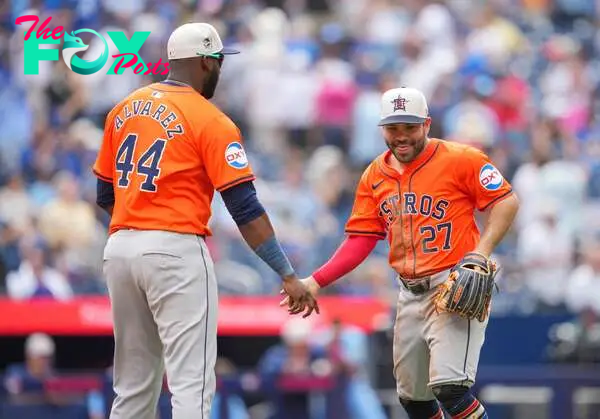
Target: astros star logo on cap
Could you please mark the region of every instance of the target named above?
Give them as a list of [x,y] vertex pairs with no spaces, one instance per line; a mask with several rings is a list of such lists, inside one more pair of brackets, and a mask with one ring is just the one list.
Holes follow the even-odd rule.
[[392,100],[391,102],[394,108],[393,109],[394,112],[398,110],[401,110],[406,111],[406,103],[409,102],[407,99],[401,96],[398,96],[398,97]]

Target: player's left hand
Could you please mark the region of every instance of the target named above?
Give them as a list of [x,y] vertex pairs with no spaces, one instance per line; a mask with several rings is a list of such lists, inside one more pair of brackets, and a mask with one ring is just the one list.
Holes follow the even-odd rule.
[[444,283],[440,285],[434,303],[438,311],[454,313],[469,319],[477,319],[483,323],[489,314],[489,309],[497,271],[496,265],[485,255],[474,252],[466,254],[464,258],[452,269],[449,277]]
[[[284,306],[288,305],[288,311],[292,314],[297,314],[304,311],[305,307],[301,300],[305,298],[308,302],[308,311],[302,316],[305,318],[311,315],[314,310],[318,315],[320,312],[316,296],[320,287],[314,278],[310,277],[293,281],[289,285],[284,280],[284,286],[280,293],[286,297],[280,302],[280,306]],[[303,289],[302,292],[305,292],[300,299],[294,297],[297,291],[296,288],[297,285],[301,285]]]

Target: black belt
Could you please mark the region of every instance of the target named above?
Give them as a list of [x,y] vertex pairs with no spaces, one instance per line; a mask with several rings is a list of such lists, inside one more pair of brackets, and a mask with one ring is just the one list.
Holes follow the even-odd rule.
[[414,294],[423,294],[431,289],[431,276],[423,278],[413,282],[405,279],[400,276],[399,275],[399,279],[405,288],[409,291]]

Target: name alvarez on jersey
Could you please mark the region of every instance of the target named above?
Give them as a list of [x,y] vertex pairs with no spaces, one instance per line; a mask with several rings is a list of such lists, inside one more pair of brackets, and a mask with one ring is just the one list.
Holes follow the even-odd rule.
[[168,140],[173,139],[176,135],[180,135],[184,133],[184,129],[182,124],[178,122],[179,118],[178,114],[171,110],[168,106],[161,102],[155,103],[155,100],[132,100],[130,109],[129,104],[125,104],[120,112],[114,118],[114,126],[116,131],[119,131],[126,121],[134,116],[144,116],[152,119],[160,123],[165,133]]

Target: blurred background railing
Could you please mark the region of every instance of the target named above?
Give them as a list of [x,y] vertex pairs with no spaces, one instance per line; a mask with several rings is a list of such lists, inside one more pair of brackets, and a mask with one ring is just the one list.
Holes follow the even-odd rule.
[[[218,393],[213,419],[236,418],[272,419],[305,418],[313,419],[373,418],[406,419],[398,402],[392,375],[391,309],[379,300],[351,297],[324,297],[321,316],[310,322],[288,318],[286,313],[277,309],[277,298],[238,299],[222,298],[219,328]],[[113,395],[111,385],[112,339],[110,318],[104,315],[109,301],[96,298],[67,303],[48,301],[22,302],[0,301],[0,312],[9,315],[0,321],[0,345],[4,372],[1,418],[43,419],[56,417],[101,419],[106,417]],[[600,376],[598,324],[583,329],[582,318],[571,315],[494,316],[490,322],[475,391],[486,404],[491,417],[511,419],[597,419],[600,412]],[[171,418],[167,381],[159,404],[160,419]]]

